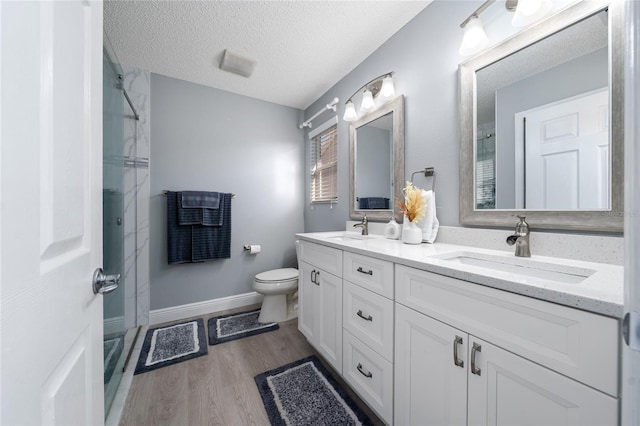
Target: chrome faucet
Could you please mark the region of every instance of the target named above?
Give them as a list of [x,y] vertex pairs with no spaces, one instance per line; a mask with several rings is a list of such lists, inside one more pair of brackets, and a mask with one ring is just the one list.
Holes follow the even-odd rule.
[[507,237],[506,241],[508,245],[515,245],[515,256],[520,257],[531,257],[529,242],[530,229],[529,226],[525,220],[525,216],[517,216],[520,220],[515,228],[515,233]]
[[352,226],[355,228],[361,227],[362,229],[361,235],[368,235],[368,222],[366,214],[363,218],[361,223],[355,224]]

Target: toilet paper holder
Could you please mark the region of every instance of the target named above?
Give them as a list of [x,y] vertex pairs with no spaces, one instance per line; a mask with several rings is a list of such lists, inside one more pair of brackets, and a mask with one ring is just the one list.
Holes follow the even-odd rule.
[[248,244],[243,246],[244,251],[249,253],[250,254],[256,254],[261,252],[261,246],[259,245],[252,245]]

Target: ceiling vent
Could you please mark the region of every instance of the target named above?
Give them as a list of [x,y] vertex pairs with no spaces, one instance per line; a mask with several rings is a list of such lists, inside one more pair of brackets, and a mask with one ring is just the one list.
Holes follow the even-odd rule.
[[220,69],[245,77],[250,77],[253,72],[257,62],[254,60],[240,55],[230,51],[226,49],[223,55],[222,60],[220,65]]

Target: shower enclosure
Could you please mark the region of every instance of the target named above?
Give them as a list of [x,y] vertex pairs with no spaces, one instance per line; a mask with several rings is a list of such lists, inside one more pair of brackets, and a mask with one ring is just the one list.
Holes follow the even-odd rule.
[[111,275],[120,274],[120,284],[118,288],[104,297],[104,372],[105,416],[108,416],[125,370],[132,346],[138,333],[137,297],[137,225],[138,219],[137,204],[137,177],[136,168],[145,166],[144,161],[140,161],[137,156],[138,115],[124,87],[123,77],[124,73],[105,34],[103,54],[103,268],[105,273]]

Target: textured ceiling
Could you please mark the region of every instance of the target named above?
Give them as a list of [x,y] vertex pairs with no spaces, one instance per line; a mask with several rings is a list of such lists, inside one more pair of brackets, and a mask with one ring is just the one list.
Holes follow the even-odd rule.
[[[104,1],[104,29],[121,63],[172,77],[295,108],[305,109],[373,52],[430,3],[430,1]],[[219,70],[220,60],[225,49],[256,60],[257,65],[252,77],[246,78]]]

